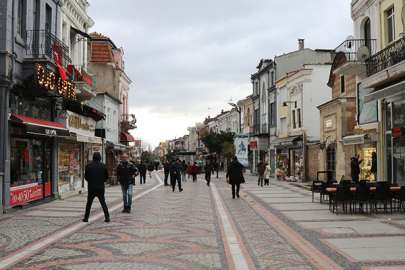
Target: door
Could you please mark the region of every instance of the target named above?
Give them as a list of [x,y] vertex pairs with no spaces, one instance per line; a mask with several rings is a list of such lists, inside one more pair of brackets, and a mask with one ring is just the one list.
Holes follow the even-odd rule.
[[[393,177],[392,182],[394,183],[398,183],[399,186],[405,185],[405,138],[403,137],[395,137],[397,138],[393,138],[392,157],[392,169],[393,167],[392,174]],[[391,179],[386,179],[390,182],[391,182]]]

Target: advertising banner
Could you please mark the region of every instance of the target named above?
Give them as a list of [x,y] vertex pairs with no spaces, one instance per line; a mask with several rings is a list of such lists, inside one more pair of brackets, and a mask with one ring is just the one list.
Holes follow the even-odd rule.
[[[32,184],[24,185],[25,186],[12,187],[10,190],[10,206],[14,206],[20,204],[29,202],[34,200],[41,199],[43,196],[43,184],[33,183]],[[45,196],[46,196],[50,195],[51,191],[51,185],[48,181],[48,183],[45,183]]]
[[238,159],[238,160],[243,166],[248,167],[249,162],[248,161],[248,153],[249,135],[247,134],[236,134],[235,141],[234,140],[235,148],[235,155]]

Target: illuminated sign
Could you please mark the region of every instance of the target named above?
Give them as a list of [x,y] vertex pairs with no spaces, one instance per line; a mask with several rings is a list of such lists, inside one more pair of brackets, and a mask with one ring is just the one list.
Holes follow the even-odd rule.
[[61,77],[50,70],[44,67],[37,63],[36,68],[36,78],[35,82],[41,86],[59,95],[71,100],[75,101],[77,100],[76,93],[76,86],[71,82],[63,81]]
[[404,131],[403,127],[396,127],[392,129],[392,136],[393,138],[403,136]]

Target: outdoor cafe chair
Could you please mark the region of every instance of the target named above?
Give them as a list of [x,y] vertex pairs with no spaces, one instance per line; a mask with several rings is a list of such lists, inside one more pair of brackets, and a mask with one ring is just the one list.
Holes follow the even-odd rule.
[[384,206],[384,210],[387,212],[388,211],[387,207],[389,202],[390,206],[391,213],[392,215],[392,197],[390,189],[391,188],[387,185],[388,186],[377,186],[376,189],[373,200],[374,207],[374,211],[377,212],[377,204],[381,204],[381,202]]
[[329,203],[331,202],[330,199],[330,194],[331,196],[330,192],[329,192],[325,189],[329,187],[332,185],[328,182],[323,182],[321,183],[320,198],[320,203],[323,204],[325,199],[325,196],[329,197]]
[[352,198],[350,188],[349,186],[338,186],[336,189],[336,191],[333,204],[333,213],[336,208],[336,213],[338,216],[338,204],[341,203],[343,211],[347,213],[347,207],[349,203],[350,209],[350,213],[352,213]]
[[[364,204],[366,207],[366,212],[369,209],[371,215],[372,204],[372,200],[370,191],[370,187],[365,187],[360,186],[356,188],[356,192],[354,196],[353,207],[353,212],[357,211],[356,210],[356,206],[358,203],[359,207],[359,211],[364,212]],[[369,208],[368,206],[369,204]]]
[[405,186],[401,186],[401,187],[400,191],[399,191],[394,194],[394,198],[396,202],[397,201],[399,205],[398,207],[398,211],[400,210],[402,215],[403,210],[404,212],[405,210]]
[[318,193],[321,194],[321,190],[323,181],[319,180],[314,180],[312,184],[311,190],[312,192],[312,202],[314,202],[314,193]]
[[343,186],[351,186],[349,185],[353,182],[351,180],[343,179],[340,181],[340,184]]

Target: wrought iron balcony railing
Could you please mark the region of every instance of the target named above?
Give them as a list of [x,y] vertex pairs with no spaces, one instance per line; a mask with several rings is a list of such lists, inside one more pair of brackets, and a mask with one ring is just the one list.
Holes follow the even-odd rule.
[[345,53],[348,62],[349,61],[358,61],[357,53],[358,49],[362,46],[366,46],[369,50],[371,56],[377,52],[377,40],[375,39],[347,39],[342,43],[333,51],[331,53],[332,60],[334,59],[337,54],[341,52]]
[[405,60],[405,37],[403,37],[372,56],[366,60],[367,78],[379,72],[404,60]]
[[27,30],[26,41],[26,55],[31,56],[35,58],[41,58],[48,57],[50,61],[56,64],[55,61],[54,52],[58,53],[61,59],[61,65],[64,67],[71,63],[71,59],[69,57],[69,48],[60,40],[54,35],[50,32],[45,30]]
[[137,120],[136,119],[135,115],[133,114],[122,114],[120,118],[121,122],[127,122],[131,124],[135,125]]
[[82,81],[86,83],[88,85],[94,90],[96,89],[96,75],[93,74],[89,69],[84,66],[69,65],[68,68],[68,72],[72,74],[73,80],[74,81]]

